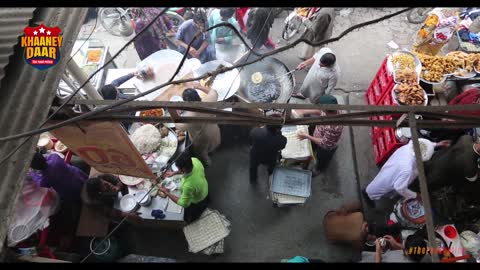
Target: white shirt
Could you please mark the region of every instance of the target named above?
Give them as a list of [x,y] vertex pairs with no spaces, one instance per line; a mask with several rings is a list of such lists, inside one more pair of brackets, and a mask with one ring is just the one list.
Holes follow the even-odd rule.
[[308,73],[302,85],[300,91],[304,96],[309,98],[313,104],[320,96],[327,94],[331,94],[335,87],[337,83],[340,72],[340,69],[337,62],[332,68],[326,67],[320,67],[320,59],[324,54],[329,53],[333,53],[332,49],[326,48],[322,48],[313,56],[315,60]]
[[407,143],[409,144],[403,146],[396,150],[383,166],[378,174],[368,186],[367,185],[366,191],[371,200],[378,200],[385,195],[393,191],[395,191],[406,199],[414,198],[416,197],[416,193],[408,189],[408,187],[414,179],[418,177],[418,173],[412,142]]

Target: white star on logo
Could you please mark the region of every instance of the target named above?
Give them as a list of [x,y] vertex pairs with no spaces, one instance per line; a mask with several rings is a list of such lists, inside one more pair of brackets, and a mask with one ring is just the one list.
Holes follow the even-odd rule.
[[45,29],[43,27],[39,29],[40,33],[44,33],[45,31]]
[[46,35],[50,35],[51,33],[52,32],[48,30],[46,33],[48,34]]
[[36,34],[37,36],[38,32],[36,30],[33,32],[35,36]]

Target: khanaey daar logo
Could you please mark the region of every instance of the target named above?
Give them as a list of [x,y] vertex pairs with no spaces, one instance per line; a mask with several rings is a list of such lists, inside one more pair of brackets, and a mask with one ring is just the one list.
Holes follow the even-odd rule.
[[25,48],[25,52],[24,57],[26,62],[37,69],[43,70],[51,67],[58,63],[60,59],[60,48],[62,45],[63,39],[60,35],[61,29],[58,27],[49,28],[42,24],[37,27],[31,27],[27,26],[24,30],[25,36],[21,37],[21,47]]

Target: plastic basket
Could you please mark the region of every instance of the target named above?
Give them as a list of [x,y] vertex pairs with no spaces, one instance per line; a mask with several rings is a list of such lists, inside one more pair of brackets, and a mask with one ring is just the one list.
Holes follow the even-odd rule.
[[393,75],[388,71],[386,63],[387,63],[387,56],[383,61],[380,67],[366,92],[366,100],[367,104],[378,104],[378,103],[386,93],[387,91],[391,91],[393,84]]
[[377,133],[373,135],[374,152],[376,165],[382,165],[393,153],[395,151],[402,146],[406,144],[398,141],[395,135],[395,130],[392,128],[380,128]]

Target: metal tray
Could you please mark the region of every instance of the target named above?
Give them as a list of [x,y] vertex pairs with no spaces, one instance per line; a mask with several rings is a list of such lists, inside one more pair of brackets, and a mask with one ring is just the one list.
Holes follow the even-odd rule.
[[276,167],[272,175],[272,179],[271,192],[295,196],[304,197],[309,197],[311,194],[311,183],[312,173],[311,171],[291,168],[280,167]]

